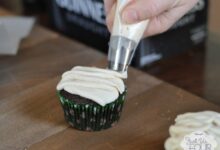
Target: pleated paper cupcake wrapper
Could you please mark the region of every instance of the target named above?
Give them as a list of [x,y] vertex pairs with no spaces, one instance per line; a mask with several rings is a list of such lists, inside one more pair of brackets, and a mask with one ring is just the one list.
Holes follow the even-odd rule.
[[111,103],[105,106],[90,104],[77,104],[72,101],[67,99],[63,97],[58,93],[60,100],[62,106],[64,111],[64,115],[67,122],[73,127],[79,130],[88,131],[98,131],[109,128],[113,126],[117,123],[120,118],[120,117],[125,99],[126,92],[124,92],[124,93],[120,95],[118,99]]

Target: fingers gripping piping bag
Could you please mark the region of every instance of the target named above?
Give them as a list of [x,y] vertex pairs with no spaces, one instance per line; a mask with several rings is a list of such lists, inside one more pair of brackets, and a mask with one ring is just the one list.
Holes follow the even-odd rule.
[[142,21],[138,23],[132,24],[127,24],[123,23],[121,17],[121,13],[124,7],[128,4],[130,0],[117,0],[117,3],[115,16],[112,33],[110,41],[108,56],[108,68],[115,71],[120,72],[127,72],[127,69],[131,62],[138,44],[139,43],[148,24],[149,20]]

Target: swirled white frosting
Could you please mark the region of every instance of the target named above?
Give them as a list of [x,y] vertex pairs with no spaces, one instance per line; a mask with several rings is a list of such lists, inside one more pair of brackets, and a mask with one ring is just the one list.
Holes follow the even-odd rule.
[[220,114],[216,112],[210,111],[206,111],[202,112],[192,113],[188,113],[181,115],[179,115],[175,120],[175,125],[172,125],[169,130],[170,135],[171,137],[166,140],[165,145],[165,149],[168,150],[183,150],[181,147],[181,143],[184,137],[185,136],[192,133],[193,132],[197,131],[201,131],[205,132],[205,133],[213,136],[218,144],[216,150],[219,150],[220,148]]
[[121,74],[117,72],[105,69],[103,69],[92,67],[84,67],[78,66],[76,67],[75,67],[71,70],[64,73],[60,82],[58,83],[57,88],[58,91],[63,90],[63,89],[68,92],[72,94],[81,96],[89,99],[103,106],[114,101],[115,100],[120,96],[118,95],[122,93],[125,91],[125,87],[124,83],[122,79],[126,79],[127,77],[127,73]]

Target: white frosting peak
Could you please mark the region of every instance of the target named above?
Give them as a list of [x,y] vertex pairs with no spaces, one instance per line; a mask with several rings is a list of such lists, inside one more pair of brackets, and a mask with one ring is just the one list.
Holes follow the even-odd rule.
[[92,100],[97,103],[103,106],[107,104],[112,102],[117,99],[120,93],[122,94],[125,90],[125,86],[124,83],[122,79],[128,78],[127,77],[127,73],[125,74],[121,74],[117,72],[105,69],[101,69],[92,67],[84,67],[79,66],[75,67],[71,70],[64,73],[61,80],[57,86],[57,90],[64,90],[72,94],[78,95]]

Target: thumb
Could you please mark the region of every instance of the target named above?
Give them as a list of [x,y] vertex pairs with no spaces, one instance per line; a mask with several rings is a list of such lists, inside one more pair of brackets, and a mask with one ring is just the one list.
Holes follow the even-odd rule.
[[127,5],[124,9],[122,13],[122,19],[124,23],[126,23],[130,24],[139,22],[156,16],[162,13],[172,7],[175,1],[176,0],[138,0],[134,1],[134,0],[132,2]]

